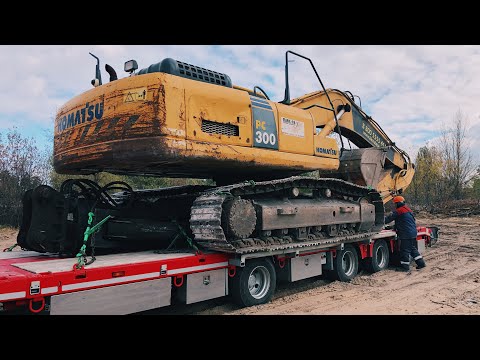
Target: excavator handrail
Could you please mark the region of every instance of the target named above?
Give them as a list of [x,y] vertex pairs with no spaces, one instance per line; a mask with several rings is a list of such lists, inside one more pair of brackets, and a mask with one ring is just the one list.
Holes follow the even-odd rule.
[[288,50],[285,55],[286,59],[285,66],[285,77],[286,83],[285,92],[285,96],[284,100],[283,100],[278,103],[289,105],[290,103],[290,96],[288,76],[288,54],[290,53],[306,60],[308,60],[322,88],[326,95],[330,105],[331,109],[324,108],[333,112],[336,125],[337,131],[339,135],[341,144],[340,154],[342,154],[344,150],[344,145],[339,124],[337,116],[335,112],[335,109],[326,89],[311,59],[295,52]]

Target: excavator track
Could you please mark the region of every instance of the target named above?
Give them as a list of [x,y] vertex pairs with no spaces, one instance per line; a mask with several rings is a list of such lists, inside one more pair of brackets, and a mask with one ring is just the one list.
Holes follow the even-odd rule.
[[[278,180],[259,182],[248,182],[213,188],[205,191],[195,199],[191,209],[190,226],[196,242],[203,247],[207,249],[239,254],[301,248],[328,246],[367,239],[383,228],[384,208],[382,198],[378,192],[369,188],[353,184],[340,179],[326,178],[314,179],[316,178],[296,176]],[[363,231],[356,232],[351,228],[340,229],[334,237],[318,232],[310,233],[306,239],[301,241],[290,235],[274,236],[256,236],[239,239],[229,237],[225,231],[225,220],[222,216],[226,201],[233,198],[250,199],[256,199],[267,196],[275,196],[275,193],[285,194],[295,188],[300,189],[308,189],[314,191],[322,191],[329,189],[334,196],[356,201],[361,198],[366,198],[370,204],[375,205],[375,225]]]

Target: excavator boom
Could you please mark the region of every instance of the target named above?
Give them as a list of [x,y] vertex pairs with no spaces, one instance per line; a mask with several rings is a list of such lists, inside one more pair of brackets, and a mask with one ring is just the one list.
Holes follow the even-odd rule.
[[[386,203],[396,194],[402,193],[412,180],[415,170],[410,158],[407,153],[396,146],[376,121],[366,114],[354,101],[354,97],[349,93],[334,89],[328,89],[324,91],[314,92],[295,99],[290,102],[290,106],[306,109],[311,113],[316,129],[320,130],[318,137],[329,137],[334,131],[347,139],[357,147],[356,149],[342,149],[339,168],[335,171],[323,172],[330,176],[334,176],[357,184],[373,188],[380,192]],[[329,111],[328,105],[330,101],[336,108],[336,112]]]

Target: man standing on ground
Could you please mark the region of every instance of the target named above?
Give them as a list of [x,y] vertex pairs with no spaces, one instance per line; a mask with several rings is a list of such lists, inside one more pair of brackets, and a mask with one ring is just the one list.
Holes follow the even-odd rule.
[[389,215],[385,217],[385,225],[395,220],[395,227],[397,234],[397,238],[400,242],[400,268],[396,269],[399,271],[408,272],[410,271],[410,255],[415,261],[418,269],[424,268],[426,265],[424,260],[418,251],[416,244],[417,230],[415,218],[411,209],[405,205],[405,199],[401,196],[396,196],[393,200],[397,208]]

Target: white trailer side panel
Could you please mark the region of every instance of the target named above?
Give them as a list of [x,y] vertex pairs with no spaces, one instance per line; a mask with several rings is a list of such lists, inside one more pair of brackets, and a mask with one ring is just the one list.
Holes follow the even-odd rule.
[[55,315],[123,315],[171,305],[171,277],[165,278],[152,280],[88,290],[52,296],[50,306],[50,314]]

